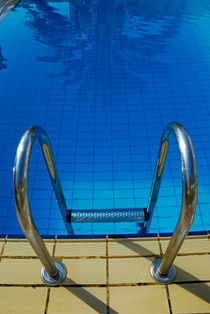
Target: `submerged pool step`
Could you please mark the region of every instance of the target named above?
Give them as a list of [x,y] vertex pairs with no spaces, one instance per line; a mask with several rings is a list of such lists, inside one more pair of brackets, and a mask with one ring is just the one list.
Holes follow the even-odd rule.
[[123,208],[121,209],[110,209],[88,210],[69,210],[66,219],[69,223],[74,223],[101,222],[130,222],[139,221],[143,222],[147,220],[148,219],[145,219],[147,213],[146,212],[146,208]]

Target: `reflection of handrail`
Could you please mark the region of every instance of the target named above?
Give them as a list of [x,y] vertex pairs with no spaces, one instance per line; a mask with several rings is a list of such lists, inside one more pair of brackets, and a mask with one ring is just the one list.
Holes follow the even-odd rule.
[[[38,138],[41,147],[51,180],[62,215],[66,218],[67,211],[66,204],[56,169],[52,149],[47,135],[42,128],[35,126],[26,130],[21,139],[17,151],[14,166],[14,189],[16,212],[21,227],[26,237],[35,251],[44,266],[41,273],[43,282],[49,285],[57,285],[65,279],[66,273],[65,267],[62,263],[55,261],[54,263],[50,256],[45,245],[38,232],[34,224],[29,205],[27,184],[28,176],[28,169],[31,151],[31,149],[36,138]],[[71,226],[64,217],[64,221],[69,231],[71,231]]]
[[162,284],[166,284],[172,282],[176,276],[175,269],[172,264],[192,224],[195,214],[197,199],[197,178],[195,158],[192,144],[188,133],[182,125],[174,122],[167,125],[162,134],[154,178],[147,211],[150,216],[150,220],[147,223],[146,228],[149,228],[149,226],[157,199],[159,191],[169,144],[170,136],[173,132],[176,138],[180,153],[182,173],[182,201],[180,217],[175,230],[165,254],[162,260],[154,261],[151,267],[151,274],[155,280]]

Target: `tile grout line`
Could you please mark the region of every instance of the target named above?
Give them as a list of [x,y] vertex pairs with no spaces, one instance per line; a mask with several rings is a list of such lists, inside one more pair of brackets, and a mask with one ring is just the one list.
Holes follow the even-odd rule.
[[[159,254],[153,254],[149,255],[145,254],[146,255],[115,255],[109,256],[109,259],[115,259],[140,258],[148,258],[152,257],[156,258],[160,258],[163,254],[157,255]],[[106,259],[106,256],[58,256],[55,258],[59,259],[63,259],[65,260],[74,259],[76,260],[81,259]],[[7,255],[1,256],[1,254],[0,253],[0,258],[3,259],[32,259],[36,260],[40,259],[36,256],[30,256],[32,255],[26,256],[28,255],[23,256],[17,255],[18,256]],[[178,257],[191,256],[205,256],[210,255],[210,252],[194,252],[190,253],[183,253],[177,254]]]
[[46,301],[45,307],[44,314],[47,314],[49,303],[51,289],[52,288],[48,287]]
[[160,251],[160,255],[163,256],[163,252],[161,243],[160,239],[161,241],[160,236],[158,232],[157,237],[158,243]]
[[[46,301],[45,305],[45,309],[44,314],[47,314],[49,304],[51,289],[51,287],[48,287]],[[55,254],[55,252],[57,241],[57,236],[55,236],[54,241],[52,254],[52,258],[54,258]]]
[[[57,256],[56,259],[61,260],[59,259],[66,260],[81,260],[88,259],[86,260],[93,259],[106,259],[106,256],[83,256],[79,257],[75,256]],[[157,254],[155,255],[136,255],[120,256],[122,255],[116,256],[109,256],[109,259],[126,259],[131,258],[131,259],[135,258],[139,259],[144,258],[150,258],[152,257],[156,259],[163,257],[162,256]],[[34,260],[39,260],[39,258],[35,256],[5,256],[7,255],[3,256],[0,255],[0,258],[3,259],[9,259],[18,260],[16,259],[25,260],[23,259],[29,260],[27,259]],[[206,256],[210,255],[210,252],[204,252],[200,253],[187,253],[177,254],[178,257],[193,256]]]
[[[71,239],[61,239],[56,236],[57,240],[56,241],[60,243],[73,243],[78,242],[76,243],[97,242],[106,242],[106,238],[85,238],[77,239],[79,238]],[[109,242],[115,242],[117,243],[123,241],[123,242],[132,240],[141,242],[142,241],[146,242],[149,241],[153,241],[155,242],[158,236],[158,234],[154,237],[139,237],[119,238],[109,238]],[[201,239],[210,239],[210,230],[209,232],[208,230],[207,235],[187,235],[185,239],[188,240]],[[25,238],[7,238],[7,242],[21,242],[28,243],[28,240]],[[54,237],[52,238],[44,238],[43,236],[43,240],[47,243],[55,242],[54,241]],[[172,235],[170,236],[165,236],[159,235],[160,239],[163,240],[170,240]],[[4,240],[6,239],[4,238],[0,238]],[[9,235],[5,236],[8,237],[8,236]]]
[[53,259],[55,255],[55,251],[57,242],[57,236],[55,236],[54,241],[53,249],[52,253],[52,257]]
[[109,305],[110,307],[109,291],[109,262],[108,247],[108,235],[106,235],[106,296],[107,310],[107,314],[111,313],[110,312],[110,308]]
[[[109,287],[130,287],[149,286],[158,286],[159,284],[154,281],[155,282],[146,282],[120,283],[113,283],[109,284]],[[42,284],[12,284],[14,283],[8,284],[5,283],[1,284],[0,282],[0,287],[5,287],[3,288],[12,287],[17,287],[32,288],[36,288],[45,287],[46,289],[46,285],[44,283]],[[66,285],[62,285],[62,287],[73,287],[99,288],[105,288],[108,286],[105,284],[64,284]],[[176,285],[187,285],[192,284],[190,285],[197,284],[210,284],[210,280],[200,280],[196,281],[180,281],[173,283]]]
[[[170,297],[169,290],[167,285],[165,285],[166,291],[166,295],[169,309],[169,313],[172,314],[173,314],[172,310]],[[163,256],[163,252],[162,248],[161,241],[159,233],[157,235],[158,243],[160,251],[161,258]]]
[[3,245],[2,244],[2,248],[0,254],[0,261],[1,263],[3,252],[4,254],[4,250],[7,242],[7,236],[6,234]]
[[169,289],[167,285],[165,285],[166,289],[167,301],[168,301],[169,311],[170,314],[173,314],[172,309],[171,302],[170,298]]

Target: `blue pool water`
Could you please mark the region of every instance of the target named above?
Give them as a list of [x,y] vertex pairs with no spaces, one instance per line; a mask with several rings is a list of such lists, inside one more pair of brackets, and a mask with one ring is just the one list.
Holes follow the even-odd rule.
[[[18,143],[23,132],[31,125],[40,125],[45,129],[51,140],[60,177],[69,209],[90,209],[147,207],[162,129],[170,120],[182,123],[189,132],[194,146],[198,172],[198,202],[197,211],[191,231],[206,231],[210,229],[210,33],[210,2],[206,0],[194,1],[190,0],[130,1],[110,0],[68,1],[22,0],[17,6],[0,24],[0,210],[0,234],[22,234],[17,221],[14,204],[12,175],[13,163]],[[29,192],[31,208],[35,223],[42,235],[65,235],[66,231],[55,198],[38,142],[33,149],[29,173]],[[180,161],[177,145],[173,138],[170,147],[159,197],[149,232],[172,232],[179,216],[182,188]],[[89,223],[73,225],[75,234],[138,234],[139,228],[136,223],[110,223],[106,224]]]

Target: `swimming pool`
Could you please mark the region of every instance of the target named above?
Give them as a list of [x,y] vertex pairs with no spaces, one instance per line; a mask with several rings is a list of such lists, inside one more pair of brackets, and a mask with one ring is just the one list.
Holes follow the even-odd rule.
[[[210,28],[210,5],[208,1],[157,1],[153,2],[149,1],[46,1],[42,0],[30,1],[22,0],[17,6],[0,24],[0,102],[1,106],[0,143],[1,152],[0,165],[1,180],[0,197],[1,210],[0,234],[22,234],[16,218],[12,185],[12,170],[17,146],[23,132],[31,125],[40,125],[45,129],[51,140],[62,185],[69,209],[90,209],[147,207],[161,134],[166,124],[171,121],[178,121],[186,127],[192,139],[196,157],[198,176],[198,200],[197,211],[191,231],[206,231],[210,229],[209,197],[210,185],[210,151],[209,147],[210,137],[210,72],[209,36]],[[33,149],[30,167],[29,185],[31,209],[38,229],[42,235],[66,235],[66,230],[59,211],[39,146],[37,143]],[[179,216],[182,188],[180,160],[177,146],[173,138],[170,149],[158,201],[149,231],[155,233],[172,232]],[[137,223],[77,224],[73,225],[75,234],[81,235],[112,234],[136,234],[139,230]]]

